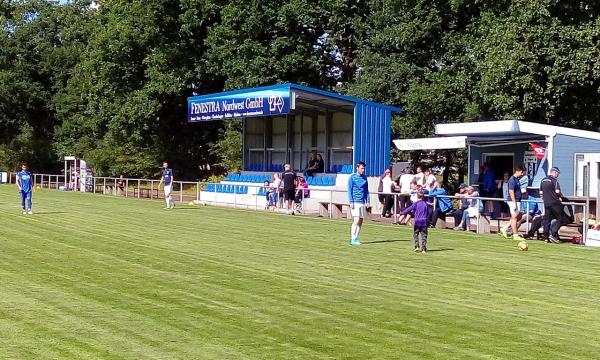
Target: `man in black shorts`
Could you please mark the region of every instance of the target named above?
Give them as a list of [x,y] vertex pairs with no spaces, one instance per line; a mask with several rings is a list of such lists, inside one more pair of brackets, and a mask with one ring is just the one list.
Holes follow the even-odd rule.
[[292,170],[290,164],[284,164],[284,173],[282,174],[283,190],[284,201],[285,201],[287,207],[286,214],[293,215],[294,213],[292,206],[293,202],[294,202],[297,183],[296,173]]
[[543,199],[544,207],[544,216],[543,231],[544,239],[548,242],[555,243],[559,243],[558,234],[551,233],[550,235],[551,223],[554,219],[558,222],[554,228],[556,229],[560,229],[563,213],[561,199],[560,186],[557,179],[561,171],[556,167],[552,167],[549,175],[542,180],[540,186],[540,192]]

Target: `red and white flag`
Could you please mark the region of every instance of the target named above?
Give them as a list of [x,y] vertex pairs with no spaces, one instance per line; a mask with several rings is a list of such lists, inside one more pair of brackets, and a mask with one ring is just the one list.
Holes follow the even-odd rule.
[[536,157],[538,159],[543,159],[545,155],[546,149],[546,148],[540,145],[532,143],[530,143],[533,153]]

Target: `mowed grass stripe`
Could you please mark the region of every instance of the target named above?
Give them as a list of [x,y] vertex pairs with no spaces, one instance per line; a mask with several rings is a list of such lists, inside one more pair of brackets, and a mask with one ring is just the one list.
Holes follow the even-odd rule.
[[[488,238],[449,234],[443,244],[462,251],[439,252],[435,257],[420,258],[408,253],[410,242],[366,245],[358,251],[346,247],[345,240],[348,227],[347,222],[327,222],[310,219],[287,218],[275,215],[208,208],[168,213],[157,210],[158,203],[89,196],[85,194],[60,194],[60,200],[71,199],[62,205],[74,212],[111,225],[107,230],[95,220],[88,221],[92,234],[113,239],[94,244],[97,238],[86,238],[80,243],[66,239],[54,239],[53,246],[60,247],[62,242],[74,245],[73,251],[84,252],[83,258],[109,252],[102,260],[112,264],[111,273],[125,270],[129,277],[150,267],[153,276],[147,280],[164,286],[160,279],[161,272],[167,277],[178,270],[184,273],[187,266],[199,266],[210,273],[210,277],[198,278],[198,283],[217,277],[210,285],[211,296],[218,297],[225,290],[222,303],[232,303],[231,296],[239,303],[227,309],[232,313],[248,310],[243,316],[261,314],[260,321],[275,321],[279,330],[272,333],[273,339],[269,348],[273,354],[289,358],[295,356],[335,357],[340,348],[348,349],[349,357],[370,354],[389,355],[401,349],[416,357],[425,354],[443,358],[454,352],[459,357],[484,357],[490,353],[503,354],[493,342],[482,340],[480,330],[490,325],[473,327],[467,319],[489,319],[484,310],[491,302],[481,298],[489,286],[478,292],[483,277],[474,275],[465,283],[459,279],[467,274],[460,267],[467,266],[475,272],[485,270],[485,263],[473,260],[479,255],[500,253],[491,263],[505,263],[514,250],[511,243],[510,250],[496,240],[484,243]],[[364,235],[377,239],[398,238],[398,232],[409,237],[408,231],[385,226],[367,226]],[[432,336],[426,351],[411,350],[411,333],[426,332],[435,326],[443,336]],[[377,334],[360,342],[355,340],[361,336],[354,334],[344,340],[345,329],[353,324]],[[432,310],[423,311],[420,306],[398,303],[410,298],[425,298]],[[284,232],[287,227],[311,229],[293,232],[297,237],[287,238],[270,235],[265,226],[274,233]],[[466,292],[475,304],[471,309],[460,305],[459,292]],[[511,270],[496,274],[483,272],[491,282],[511,275]],[[181,296],[187,302],[189,287],[173,288],[175,298]],[[127,223],[148,225],[129,227],[133,235],[112,237],[127,228]],[[162,242],[163,233],[173,233],[171,227],[177,227],[177,238]],[[461,313],[452,320],[466,324],[443,323],[438,317],[453,318],[453,312]],[[261,352],[242,345],[242,352],[260,357]],[[405,321],[384,321],[387,313],[399,318],[406,317]],[[303,340],[308,348],[323,347],[322,351],[302,352]],[[370,304],[364,299],[379,302],[378,308],[364,311]],[[78,231],[67,220],[61,231]],[[310,335],[315,321],[321,325],[316,337]],[[286,330],[295,333],[293,341],[284,342]],[[335,327],[323,325],[338,317],[342,319]],[[522,320],[524,329],[531,333],[530,321]],[[354,347],[365,344],[368,351],[352,351]],[[411,270],[407,281],[400,276],[407,268]],[[206,231],[197,240],[199,228],[219,230]],[[556,265],[543,258],[539,266]],[[239,224],[242,230],[231,231],[231,224]],[[413,275],[421,273],[422,281],[413,280]],[[552,322],[552,317],[542,316],[543,322]],[[478,283],[468,292],[471,279]],[[265,342],[258,337],[250,346]],[[319,347],[319,337],[329,340]],[[453,340],[452,333],[466,333]],[[249,301],[237,301],[244,293]],[[239,280],[248,280],[248,286],[240,285]],[[386,341],[373,341],[378,336],[385,337]],[[380,329],[375,320],[387,324]],[[93,211],[81,211],[93,204]],[[387,349],[372,353],[381,345]],[[581,281],[590,280],[585,276],[576,278]],[[478,346],[467,345],[475,339]],[[97,252],[87,255],[86,248]],[[219,277],[219,267],[226,273]],[[506,281],[509,291],[512,278]],[[579,284],[570,283],[575,291]],[[502,299],[503,304],[515,299]],[[119,247],[127,249],[122,252],[116,251]],[[336,294],[341,301],[333,302]],[[323,229],[333,229],[324,235]],[[420,344],[426,340],[412,340]],[[573,308],[568,303],[564,310]],[[259,309],[261,299],[265,306]],[[464,257],[472,261],[459,261]],[[384,271],[385,276],[375,276]],[[295,307],[297,311],[285,311]],[[109,281],[101,278],[97,282]]]

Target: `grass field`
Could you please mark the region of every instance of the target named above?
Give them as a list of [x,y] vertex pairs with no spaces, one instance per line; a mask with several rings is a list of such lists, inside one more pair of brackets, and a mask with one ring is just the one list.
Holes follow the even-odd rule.
[[349,222],[287,216],[267,213],[181,205],[171,211],[162,210],[162,202],[43,190],[34,193],[34,216],[21,216],[15,187],[0,186],[0,359],[482,359],[590,359],[600,357],[600,251],[577,246],[530,243],[530,252],[519,252],[512,240],[435,230],[430,232],[429,254],[413,254],[410,230],[386,225],[366,224],[361,238],[365,244],[355,248],[348,246]]

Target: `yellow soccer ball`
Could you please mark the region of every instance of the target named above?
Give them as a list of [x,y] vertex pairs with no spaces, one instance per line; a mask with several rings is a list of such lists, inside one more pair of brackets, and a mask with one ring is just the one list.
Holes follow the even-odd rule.
[[522,241],[518,243],[518,246],[519,250],[524,251],[528,251],[528,243],[526,241]]

